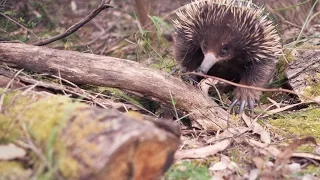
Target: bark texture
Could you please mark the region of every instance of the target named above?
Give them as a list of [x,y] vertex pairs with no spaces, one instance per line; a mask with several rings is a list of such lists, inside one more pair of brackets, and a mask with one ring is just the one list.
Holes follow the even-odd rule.
[[290,63],[286,70],[286,75],[288,79],[289,84],[294,91],[300,93],[304,94],[308,96],[320,96],[320,89],[319,91],[320,83],[320,51],[308,50],[296,50],[294,58],[296,59],[291,63]]

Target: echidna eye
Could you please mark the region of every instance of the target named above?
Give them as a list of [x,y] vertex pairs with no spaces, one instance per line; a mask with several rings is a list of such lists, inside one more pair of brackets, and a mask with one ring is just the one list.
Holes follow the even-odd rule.
[[220,51],[220,56],[223,57],[227,56],[228,54],[228,49],[226,48],[221,48]]

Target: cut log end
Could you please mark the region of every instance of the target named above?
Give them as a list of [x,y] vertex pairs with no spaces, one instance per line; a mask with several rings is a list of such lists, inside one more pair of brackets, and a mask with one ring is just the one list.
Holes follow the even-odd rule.
[[[155,179],[160,176],[169,168],[173,161],[174,152],[177,147],[173,141],[169,140],[165,142],[157,141],[150,139],[140,143],[138,139],[131,139],[129,143],[122,145],[125,147],[121,147],[117,153],[114,153],[110,160],[110,163],[105,166],[97,175],[97,179]],[[131,153],[126,153],[129,151]]]

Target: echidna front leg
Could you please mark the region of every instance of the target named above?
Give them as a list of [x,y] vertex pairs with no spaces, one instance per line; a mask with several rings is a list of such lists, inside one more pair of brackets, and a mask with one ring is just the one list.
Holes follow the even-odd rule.
[[[263,62],[259,61],[261,62],[256,62],[246,66],[245,70],[241,75],[241,79],[239,83],[244,85],[258,87],[263,87],[271,79],[273,72],[275,68],[275,63],[273,62]],[[254,107],[255,102],[259,100],[261,93],[262,92],[254,89],[253,89],[238,87],[236,87],[234,91],[234,98],[232,104],[231,104],[229,109],[232,109],[236,104],[240,104],[239,111],[240,115],[244,110],[246,105],[251,111]]]

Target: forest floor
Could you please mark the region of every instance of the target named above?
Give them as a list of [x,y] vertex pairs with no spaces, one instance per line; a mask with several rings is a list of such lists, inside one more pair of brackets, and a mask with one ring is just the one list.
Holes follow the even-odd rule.
[[[87,24],[67,38],[51,43],[47,47],[66,50],[71,50],[132,60],[171,73],[177,66],[173,56],[173,41],[167,36],[172,34],[173,28],[169,19],[170,11],[178,6],[165,1],[158,8],[157,16],[151,16],[152,22],[147,28],[142,28],[137,20],[134,7],[130,0],[112,2],[113,8],[105,10]],[[259,136],[251,131],[245,133],[233,142],[231,146],[216,154],[203,158],[177,160],[165,175],[163,179],[208,179],[222,177],[233,179],[253,178],[261,172],[268,174],[276,173],[288,179],[300,179],[308,177],[320,178],[320,160],[306,155],[292,157],[286,164],[288,169],[276,172],[271,171],[277,157],[272,157],[265,152],[269,147],[259,149],[246,140],[251,139],[259,142]],[[15,19],[14,21],[2,16],[0,20],[1,39],[16,40],[29,43],[35,42],[41,38],[49,37],[60,33],[89,14],[99,4],[100,0],[89,1],[81,0],[45,0],[35,1],[29,0],[28,2],[16,1],[15,5],[9,3],[5,6],[0,6],[1,10]],[[314,137],[319,143],[320,139],[320,112],[318,104],[302,103],[296,106],[291,106],[298,102],[287,94],[276,92],[267,92],[262,97],[260,110],[274,112],[270,114],[255,112],[261,116],[255,119],[270,134],[271,145],[281,151],[290,151],[307,153],[319,157],[319,145],[298,142],[296,139],[310,137]],[[138,97],[128,92],[104,87],[82,87],[84,88],[113,96],[112,100],[123,103],[142,106],[155,116],[168,119],[176,120],[176,110],[172,104],[163,104],[146,97]],[[188,126],[185,119],[179,118],[182,132],[181,141],[181,149],[186,149],[206,147],[214,143],[212,137],[218,137],[218,133],[210,133]],[[227,107],[230,103],[229,94],[222,94],[223,105]],[[147,112],[137,108],[140,113]],[[238,121],[239,126],[245,124]],[[179,117],[182,113],[178,112]],[[276,85],[273,87],[281,87]]]

